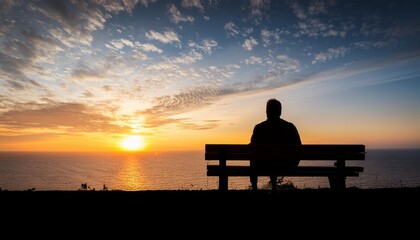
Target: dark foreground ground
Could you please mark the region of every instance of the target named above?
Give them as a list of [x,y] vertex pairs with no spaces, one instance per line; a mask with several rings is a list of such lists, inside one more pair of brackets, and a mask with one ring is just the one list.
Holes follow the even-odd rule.
[[136,192],[116,191],[0,191],[1,214],[3,234],[9,232],[13,233],[14,238],[39,235],[41,237],[53,236],[58,239],[94,235],[95,239],[104,237],[152,239],[185,237],[197,239],[208,239],[213,236],[222,239],[235,239],[243,237],[281,236],[288,233],[295,237],[332,237],[336,238],[393,236],[404,239],[413,234],[417,235],[420,230],[420,188],[394,188],[390,189],[348,189],[342,192],[334,192],[329,189],[296,189],[279,191],[278,196],[274,196],[267,191],[261,191],[257,194],[252,194],[246,190],[234,190],[224,193],[216,191],[188,190],[166,191],[140,191]]

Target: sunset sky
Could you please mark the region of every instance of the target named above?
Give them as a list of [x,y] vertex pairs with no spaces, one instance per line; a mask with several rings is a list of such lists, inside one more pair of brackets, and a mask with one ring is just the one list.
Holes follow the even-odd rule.
[[347,1],[333,0],[295,1],[254,0],[246,1],[194,0],[172,1],[148,0],[37,1],[1,0],[0,6],[0,150],[111,151],[120,149],[120,143],[129,135],[143,140],[148,150],[204,150],[205,143],[248,143],[254,126],[265,119],[265,103],[270,98],[278,98],[283,104],[283,118],[294,123],[299,130],[303,143],[350,143],[365,144],[367,148],[411,148],[420,146],[420,1],[413,0],[379,1]]

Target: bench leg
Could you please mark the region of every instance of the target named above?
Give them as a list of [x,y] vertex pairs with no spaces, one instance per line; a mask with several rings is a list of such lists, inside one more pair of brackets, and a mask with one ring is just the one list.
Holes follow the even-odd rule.
[[219,176],[219,190],[222,191],[227,191],[228,189],[228,176]]
[[333,175],[328,177],[329,178],[330,188],[334,190],[341,190],[346,188],[346,183],[345,185],[346,177],[346,176]]
[[258,182],[258,176],[251,175],[250,178],[251,185],[252,189],[253,192],[257,192],[258,188],[257,184]]

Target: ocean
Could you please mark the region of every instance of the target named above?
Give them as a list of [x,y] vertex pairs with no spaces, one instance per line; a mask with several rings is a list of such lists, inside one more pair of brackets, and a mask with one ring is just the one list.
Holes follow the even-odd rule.
[[[0,190],[121,190],[128,191],[151,190],[210,190],[217,189],[218,177],[206,177],[206,167],[207,163],[204,159],[204,151],[190,151],[186,152],[163,152],[131,153],[85,153],[63,152],[0,152]],[[364,166],[364,170],[359,177],[347,177],[347,187],[368,188],[420,187],[420,149],[367,149],[366,161],[357,161],[356,165]],[[327,177],[290,177],[283,179],[283,183],[290,183],[297,188],[320,188],[329,187]],[[235,177],[229,179],[229,189],[250,189],[249,177]],[[269,188],[269,178],[260,177],[259,188]]]

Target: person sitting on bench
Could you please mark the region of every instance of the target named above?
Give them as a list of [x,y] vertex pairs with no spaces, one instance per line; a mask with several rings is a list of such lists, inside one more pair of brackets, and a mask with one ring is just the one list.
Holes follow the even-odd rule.
[[[266,120],[255,125],[251,138],[250,144],[301,144],[300,134],[294,124],[285,120],[280,118],[282,111],[282,106],[280,101],[274,98],[268,100],[266,104]],[[283,168],[286,170],[289,168],[298,166],[299,160],[292,159],[289,161],[251,161],[251,166],[255,168]],[[250,176],[250,179],[252,187],[252,191],[257,191],[258,176]],[[270,176],[273,193],[277,191],[277,176]]]

